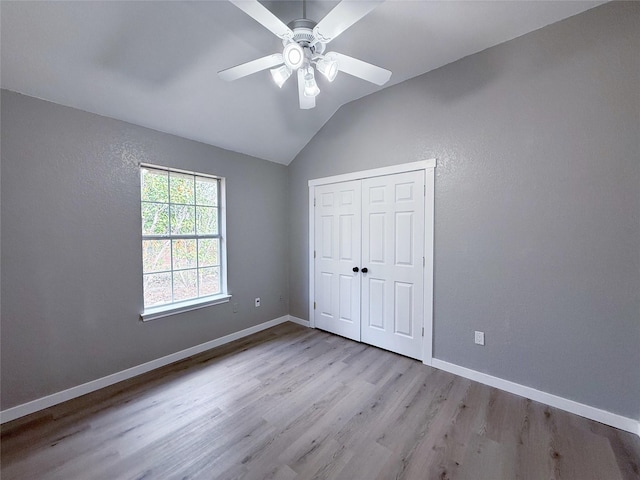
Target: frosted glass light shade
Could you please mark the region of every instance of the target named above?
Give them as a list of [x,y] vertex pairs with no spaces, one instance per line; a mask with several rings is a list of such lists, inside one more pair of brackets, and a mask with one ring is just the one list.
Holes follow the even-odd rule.
[[302,47],[298,43],[294,42],[290,42],[284,47],[283,54],[284,61],[287,67],[288,67],[292,70],[295,70],[302,66],[305,58],[304,51]]
[[313,68],[309,66],[305,71],[304,82],[304,95],[308,97],[314,97],[318,95],[320,91],[315,80],[314,72]]
[[279,88],[282,88],[287,79],[291,76],[292,70],[286,65],[280,65],[282,66],[271,69],[270,72],[274,81]]
[[321,73],[331,82],[336,78],[338,71],[338,65],[337,61],[333,59],[329,59],[325,57],[318,60],[316,64],[318,71]]

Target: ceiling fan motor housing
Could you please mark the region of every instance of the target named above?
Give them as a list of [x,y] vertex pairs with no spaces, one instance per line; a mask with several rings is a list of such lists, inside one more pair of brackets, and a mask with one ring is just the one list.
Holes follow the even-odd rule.
[[[306,47],[311,51],[312,55],[319,55],[323,53],[325,48],[325,44],[318,40],[313,33],[313,30],[317,23],[308,19],[296,19],[289,23],[288,26],[293,32],[292,40],[294,41],[304,48]],[[283,40],[283,44],[289,43],[287,39]]]

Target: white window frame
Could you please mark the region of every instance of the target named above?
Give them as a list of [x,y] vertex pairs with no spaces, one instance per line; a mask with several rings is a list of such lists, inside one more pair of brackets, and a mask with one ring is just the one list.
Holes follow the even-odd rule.
[[[152,307],[144,308],[140,315],[142,321],[147,321],[228,302],[232,295],[228,293],[227,280],[226,231],[226,182],[224,177],[169,167],[145,163],[139,163],[138,174],[145,168],[215,179],[219,181],[218,196],[218,235],[204,237],[207,238],[220,238],[220,286],[221,292],[218,294],[195,298]],[[140,246],[143,240],[164,239],[169,240],[199,238],[196,234],[191,235],[147,235],[141,235]],[[140,195],[140,208],[142,208],[142,201]],[[170,269],[173,273],[173,264]],[[140,256],[142,260],[142,250]]]

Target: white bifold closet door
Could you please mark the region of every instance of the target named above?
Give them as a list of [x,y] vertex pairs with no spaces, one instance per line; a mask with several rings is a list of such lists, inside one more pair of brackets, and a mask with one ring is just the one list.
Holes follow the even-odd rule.
[[424,171],[416,171],[316,187],[315,228],[315,326],[322,329],[414,358],[422,359],[422,333],[424,314]]
[[424,266],[424,171],[419,171],[366,179],[362,182],[362,230],[363,234],[362,253],[362,265],[368,270],[362,277],[361,341],[414,358],[422,359],[422,333],[424,310],[423,270]]
[[360,341],[360,312],[361,274],[352,270],[359,267],[361,256],[361,181],[356,181],[318,186],[315,190],[315,280],[315,327]]

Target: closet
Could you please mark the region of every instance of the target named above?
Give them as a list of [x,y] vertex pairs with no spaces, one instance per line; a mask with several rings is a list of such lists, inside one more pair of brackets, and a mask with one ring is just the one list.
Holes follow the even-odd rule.
[[[310,181],[310,247],[312,251],[310,285],[312,326],[420,360],[430,359],[432,296],[433,168],[436,162],[419,162],[382,169]],[[429,330],[425,341],[425,326]]]

